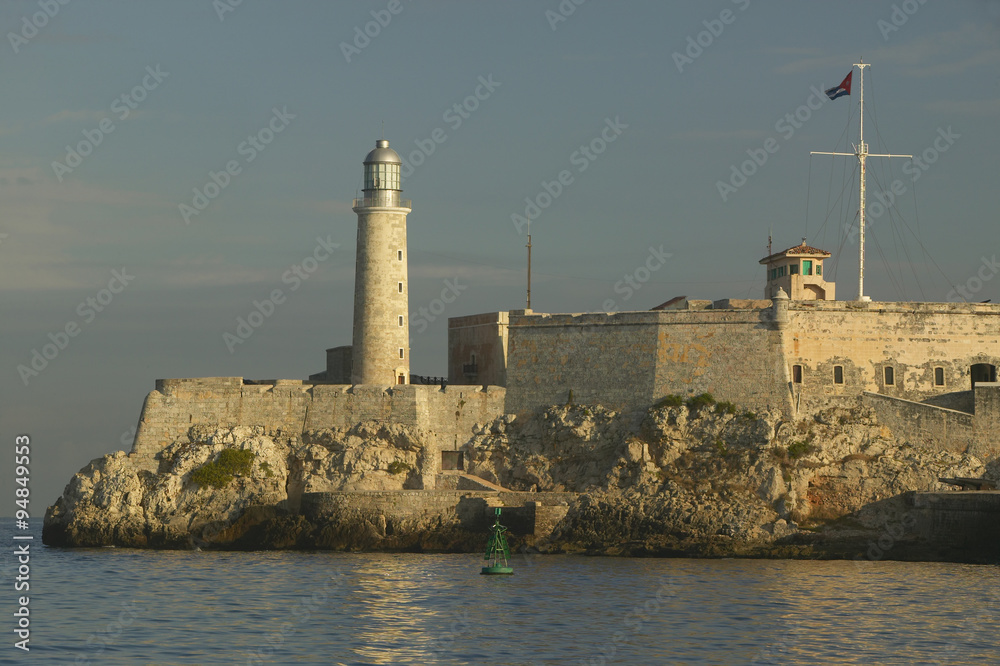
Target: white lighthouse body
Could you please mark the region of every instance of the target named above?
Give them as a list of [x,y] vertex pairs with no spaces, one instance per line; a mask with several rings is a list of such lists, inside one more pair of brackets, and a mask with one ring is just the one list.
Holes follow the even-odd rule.
[[406,218],[411,209],[410,201],[401,199],[401,161],[397,153],[389,147],[389,142],[385,139],[376,141],[376,147],[364,160],[364,177],[363,198],[355,199],[353,208],[358,217],[355,296],[351,379],[353,384],[407,384],[410,380],[408,319],[408,290],[407,273]]

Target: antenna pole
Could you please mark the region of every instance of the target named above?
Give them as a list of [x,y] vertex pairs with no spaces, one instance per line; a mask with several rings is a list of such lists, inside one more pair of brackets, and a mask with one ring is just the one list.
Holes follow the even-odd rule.
[[772,256],[772,230],[769,226],[769,231],[767,247],[767,255],[769,262],[767,265],[767,272],[765,284],[766,284],[765,291],[765,298],[769,298],[773,297],[770,284],[773,261],[769,261]]
[[531,251],[532,245],[530,232],[527,236],[527,289],[527,309],[531,311]]

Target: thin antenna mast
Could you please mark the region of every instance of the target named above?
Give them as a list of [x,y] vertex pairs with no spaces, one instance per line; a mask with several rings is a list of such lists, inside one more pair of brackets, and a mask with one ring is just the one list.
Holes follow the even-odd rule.
[[532,245],[530,232],[527,236],[527,303],[526,308],[531,311],[531,251]]
[[863,138],[864,112],[864,68],[872,66],[868,63],[863,63],[863,57],[860,62],[852,65],[859,68],[861,74],[860,85],[860,113],[859,142],[855,147],[855,152],[851,153],[814,151],[809,154],[848,156],[855,156],[859,159],[860,171],[859,214],[859,272],[858,301],[871,300],[864,295],[865,234],[866,182],[866,161],[868,157],[893,157],[911,158],[913,155],[879,154],[868,154],[868,147]]

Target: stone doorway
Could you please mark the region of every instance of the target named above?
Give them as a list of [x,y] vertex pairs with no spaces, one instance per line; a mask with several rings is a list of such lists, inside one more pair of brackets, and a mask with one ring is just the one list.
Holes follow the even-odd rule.
[[974,389],[977,382],[997,382],[997,369],[995,365],[984,363],[978,363],[972,365],[970,369],[972,388]]

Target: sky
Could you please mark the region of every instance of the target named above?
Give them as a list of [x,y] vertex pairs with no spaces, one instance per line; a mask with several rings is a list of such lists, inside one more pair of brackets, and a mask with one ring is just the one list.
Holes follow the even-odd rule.
[[[0,71],[6,92],[0,119],[0,433],[9,446],[19,434],[31,436],[31,514],[39,518],[78,469],[105,453],[129,449],[144,398],[160,377],[304,378],[325,368],[325,348],[351,343],[356,217],[350,206],[361,185],[362,159],[383,135],[404,159],[404,196],[414,202],[408,218],[411,368],[415,374],[446,375],[447,317],[524,307],[527,221],[532,237],[532,308],[544,312],[645,310],[678,295],[707,299],[762,297],[769,235],[775,252],[806,241],[834,254],[825,266],[841,300],[857,298],[857,159],[809,155],[811,151],[849,151],[858,138],[859,72],[854,69],[852,94],[830,102],[820,92],[839,84],[861,57],[865,64],[865,136],[870,152],[914,155],[869,160],[866,293],[875,300],[1000,301],[997,223],[1000,98],[1000,3],[981,0],[817,3],[722,0],[698,2],[542,0],[495,3],[394,0],[363,2],[232,0],[111,1],[9,0],[0,5]],[[3,465],[0,498],[13,496],[13,467]],[[239,336],[239,322],[257,312],[248,336]]]

